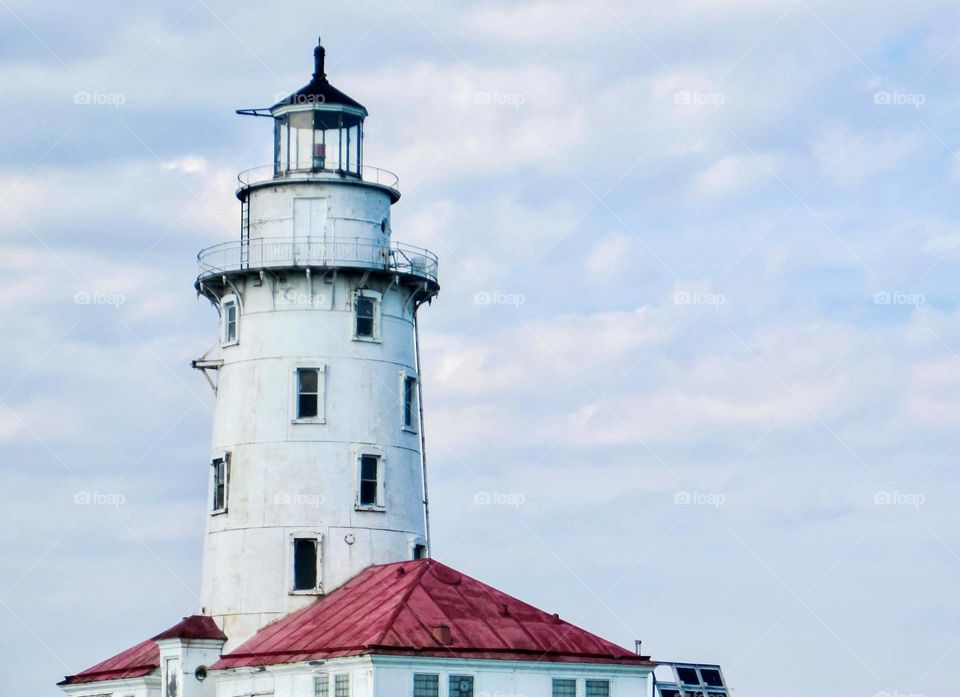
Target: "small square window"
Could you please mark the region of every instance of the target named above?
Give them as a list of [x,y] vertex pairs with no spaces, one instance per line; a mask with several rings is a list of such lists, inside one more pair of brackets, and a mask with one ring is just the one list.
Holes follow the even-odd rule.
[[294,578],[293,591],[315,591],[318,587],[318,540],[314,538],[294,538],[293,543],[294,568],[293,573]]
[[222,344],[228,344],[236,343],[238,339],[238,310],[236,300],[229,300],[222,303],[222,319],[223,325]]
[[610,685],[608,680],[585,680],[585,697],[609,697],[610,693]]
[[381,459],[378,455],[362,454],[360,460],[358,503],[360,507],[375,507],[380,505]]
[[719,670],[714,668],[706,668],[700,667],[700,673],[705,684],[711,687],[722,687],[724,686],[721,674]]
[[562,679],[554,678],[552,682],[552,697],[576,697],[576,679]]
[[379,299],[376,294],[370,291],[360,291],[355,295],[354,306],[354,317],[355,321],[354,332],[355,339],[375,341],[379,340],[378,324],[379,320]]
[[421,543],[413,544],[412,553],[412,558],[415,560],[419,560],[427,558],[427,549],[426,545]]
[[334,697],[350,697],[350,676],[346,674],[340,674],[335,676],[335,692]]
[[474,697],[474,680],[473,676],[461,675],[450,675],[449,680],[449,697]]
[[439,697],[439,675],[435,674],[414,674],[414,686],[413,697]]
[[225,457],[212,460],[212,512],[217,513],[225,512],[227,508],[227,501],[229,478],[229,457]]
[[681,683],[688,685],[700,685],[700,679],[695,668],[691,667],[677,667],[676,670],[678,676]]

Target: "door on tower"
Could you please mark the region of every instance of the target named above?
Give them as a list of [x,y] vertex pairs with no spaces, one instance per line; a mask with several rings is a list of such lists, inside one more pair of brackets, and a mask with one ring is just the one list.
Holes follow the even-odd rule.
[[295,198],[293,213],[293,256],[295,263],[322,263],[328,258],[326,232],[328,205],[327,198]]

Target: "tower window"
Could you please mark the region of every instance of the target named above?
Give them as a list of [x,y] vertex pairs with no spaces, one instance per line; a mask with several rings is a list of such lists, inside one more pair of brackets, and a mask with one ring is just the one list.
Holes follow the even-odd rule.
[[417,378],[405,374],[403,381],[403,394],[402,398],[403,410],[403,428],[410,430],[415,430],[417,418]]
[[340,674],[335,676],[335,690],[334,697],[350,697],[350,676],[347,674]]
[[358,340],[379,341],[380,298],[380,294],[373,291],[358,291],[354,300],[354,338]]
[[576,697],[576,679],[562,679],[554,678],[552,681],[552,697]]
[[298,393],[297,406],[297,418],[302,419],[316,418],[318,414],[319,398],[319,370],[310,368],[302,368],[297,370]]
[[425,559],[427,556],[427,548],[425,544],[418,543],[413,545],[412,552],[412,558],[415,560]]
[[379,455],[367,454],[361,454],[359,460],[358,506],[364,508],[376,508],[382,505],[381,487],[382,483],[382,459]]
[[473,676],[459,675],[450,675],[449,680],[449,697],[474,697],[474,680]]
[[222,342],[224,345],[236,343],[238,340],[238,309],[237,302],[233,299],[222,302]]
[[227,507],[227,500],[229,476],[229,456],[215,459],[211,462],[212,470],[212,513],[218,513],[226,512]]
[[413,697],[439,697],[439,675],[435,674],[414,674],[414,684]]
[[610,685],[608,680],[585,680],[585,697],[609,697],[610,693]]
[[293,591],[315,591],[318,587],[318,538],[295,538],[293,542],[294,566],[294,578]]

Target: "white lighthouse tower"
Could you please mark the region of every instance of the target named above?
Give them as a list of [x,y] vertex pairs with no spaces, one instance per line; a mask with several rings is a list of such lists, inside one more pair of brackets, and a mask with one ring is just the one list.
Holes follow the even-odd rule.
[[236,646],[270,622],[324,595],[371,565],[424,557],[429,549],[417,349],[417,310],[438,292],[436,257],[429,252],[391,241],[390,209],[400,196],[393,174],[363,165],[363,130],[366,108],[329,84],[324,69],[325,48],[316,46],[313,81],[270,109],[243,110],[238,113],[272,118],[274,133],[274,163],[240,175],[241,221],[239,239],[200,251],[197,290],[213,304],[220,316],[219,344],[194,364],[205,371],[216,391],[211,459],[210,507],[203,562],[202,606]]

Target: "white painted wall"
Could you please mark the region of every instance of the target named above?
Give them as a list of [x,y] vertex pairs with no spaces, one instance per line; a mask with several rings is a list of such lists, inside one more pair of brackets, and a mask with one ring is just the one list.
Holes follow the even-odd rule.
[[[425,537],[419,432],[402,428],[402,375],[416,376],[412,290],[384,272],[351,269],[309,274],[303,268],[233,276],[225,295],[235,295],[240,304],[237,344],[220,347],[206,358],[222,359],[215,407],[211,459],[230,452],[230,478],[226,513],[210,515],[205,545],[201,602],[205,613],[214,617],[229,637],[229,651],[266,624],[314,599],[314,595],[292,592],[292,535],[301,531],[321,535],[322,590],[329,592],[368,566],[411,558],[412,545]],[[384,244],[389,242],[389,223],[381,230],[381,221],[389,215],[390,198],[381,188],[353,183],[299,183],[255,189],[252,193],[251,236],[292,235],[293,198],[313,195],[327,199],[323,206],[310,207],[315,213],[328,212],[328,225]],[[295,423],[295,368],[324,367],[323,423]],[[366,447],[383,455],[384,510],[357,510],[358,453]],[[379,342],[354,339],[354,294],[361,286],[381,293]]]
[[610,680],[611,697],[649,697],[653,682],[650,667],[632,666],[485,660],[479,661],[409,657],[366,656],[324,661],[313,665],[303,663],[286,666],[273,666],[259,672],[243,669],[216,673],[217,697],[245,697],[254,693],[279,697],[314,697],[313,676],[321,671],[330,674],[347,673],[351,674],[351,697],[412,697],[414,673],[431,673],[440,675],[440,696],[447,697],[449,675],[473,675],[475,697],[551,697],[553,677],[578,679],[578,695],[584,695],[584,680],[589,679]]
[[140,678],[95,682],[76,685],[60,686],[68,697],[99,697],[106,694],[113,695],[117,697],[161,697],[161,683],[158,670],[156,674]]

